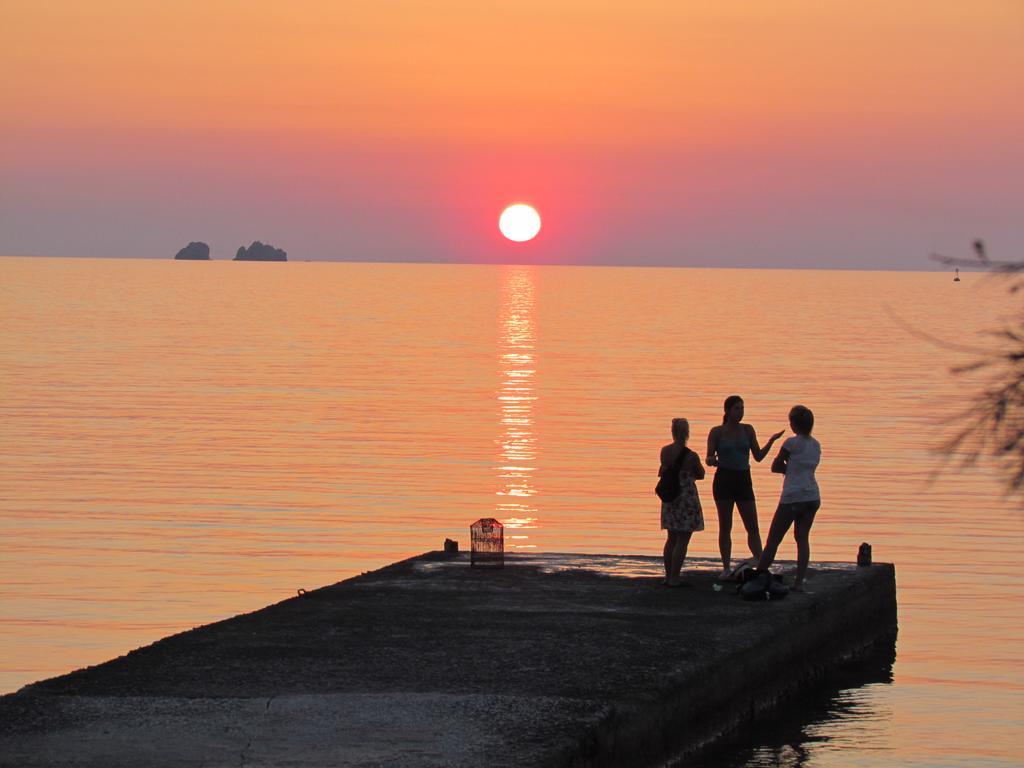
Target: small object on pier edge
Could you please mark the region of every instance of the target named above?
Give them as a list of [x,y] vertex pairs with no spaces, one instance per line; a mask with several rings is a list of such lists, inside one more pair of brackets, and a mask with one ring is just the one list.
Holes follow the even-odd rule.
[[857,566],[870,566],[872,563],[872,548],[870,544],[865,542],[860,545],[858,552],[857,561]]
[[446,538],[444,542],[444,550],[445,554],[449,555],[453,555],[458,554],[459,550],[459,546],[457,541],[449,538]]

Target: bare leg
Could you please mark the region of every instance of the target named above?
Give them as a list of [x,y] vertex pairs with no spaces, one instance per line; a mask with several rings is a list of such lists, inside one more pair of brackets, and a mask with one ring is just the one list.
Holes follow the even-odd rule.
[[665,579],[664,583],[668,583],[671,575],[672,555],[677,543],[678,534],[674,531],[667,531],[667,536],[663,551],[663,557],[665,573]]
[[809,511],[804,511],[795,518],[794,533],[797,546],[797,570],[794,582],[794,589],[801,590],[809,562],[810,551],[809,542],[809,534],[817,511],[817,507]]
[[731,544],[732,514],[734,502],[732,499],[715,499],[719,524],[719,544],[720,552],[723,568],[723,572],[728,573],[730,568],[731,556]]
[[756,503],[753,499],[746,501],[737,501],[736,505],[747,532],[747,542],[751,553],[754,558],[759,558],[762,553],[761,541],[757,516]]
[[668,581],[669,585],[679,584],[680,580],[680,575],[687,552],[689,542],[693,532],[686,531],[675,533],[675,545],[672,552],[671,563],[671,570],[669,574]]
[[773,563],[779,546],[793,522],[793,517],[790,505],[784,505],[780,504],[773,517],[765,547],[759,558],[758,569],[763,571],[769,569]]

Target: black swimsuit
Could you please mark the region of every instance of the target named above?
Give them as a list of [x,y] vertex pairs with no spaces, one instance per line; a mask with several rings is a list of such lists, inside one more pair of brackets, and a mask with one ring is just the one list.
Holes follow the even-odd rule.
[[749,466],[750,444],[745,430],[740,440],[725,440],[720,437],[716,451],[719,463],[713,481],[713,496],[715,500],[728,501],[751,501],[755,499],[752,486],[752,480]]

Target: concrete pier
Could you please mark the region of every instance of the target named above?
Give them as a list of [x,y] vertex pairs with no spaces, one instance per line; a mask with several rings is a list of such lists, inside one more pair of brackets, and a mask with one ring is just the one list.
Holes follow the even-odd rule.
[[895,575],[893,565],[815,564],[806,592],[768,603],[742,601],[729,583],[716,592],[714,563],[688,564],[689,588],[660,587],[660,558],[580,555],[509,556],[503,569],[470,568],[467,557],[429,553],[244,615],[175,635],[106,663],[32,685],[0,699],[0,766],[522,766],[646,766],[678,759],[795,696],[831,670],[894,638],[896,627]]

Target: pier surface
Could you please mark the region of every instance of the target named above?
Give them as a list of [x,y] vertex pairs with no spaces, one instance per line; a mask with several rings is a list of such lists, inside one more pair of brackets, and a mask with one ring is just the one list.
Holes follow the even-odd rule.
[[881,642],[892,642],[896,627],[895,577],[892,565],[815,564],[806,592],[768,603],[742,601],[729,583],[718,592],[712,563],[687,572],[690,588],[660,587],[660,558],[563,555],[507,558],[504,569],[471,568],[466,553],[451,559],[432,552],[237,617],[172,636],[107,663],[38,683],[0,699],[0,766],[509,766],[651,765],[684,755],[805,689],[818,678]]

